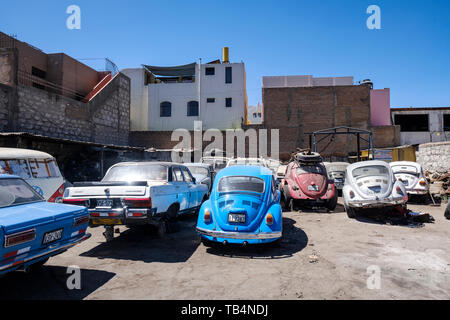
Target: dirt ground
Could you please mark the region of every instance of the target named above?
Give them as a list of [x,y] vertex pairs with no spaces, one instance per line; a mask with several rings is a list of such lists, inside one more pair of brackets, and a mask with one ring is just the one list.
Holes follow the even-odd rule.
[[[426,224],[420,228],[380,224],[370,219],[348,219],[340,204],[334,213],[306,212],[296,212],[284,213],[284,236],[280,248],[260,247],[229,247],[207,248],[202,245],[194,229],[196,221],[192,215],[184,216],[179,223],[179,231],[160,240],[152,230],[120,228],[122,233],[109,243],[105,243],[102,233],[104,228],[89,229],[92,238],[64,253],[51,259],[39,273],[27,274],[20,272],[11,273],[0,279],[0,299],[218,299],[450,299],[450,221],[444,218],[444,204],[440,207],[409,205],[410,209],[431,213],[436,220],[434,224]],[[81,267],[81,290],[69,290],[65,284],[69,275],[65,272],[70,264]],[[369,289],[367,283],[369,266],[379,266],[381,288]]]

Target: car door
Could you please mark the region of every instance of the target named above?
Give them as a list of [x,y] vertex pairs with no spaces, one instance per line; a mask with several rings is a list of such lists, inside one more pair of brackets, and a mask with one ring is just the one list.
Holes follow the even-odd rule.
[[194,179],[192,175],[189,170],[185,167],[182,167],[182,170],[186,184],[188,189],[189,197],[189,208],[197,207],[199,204],[199,199],[198,201],[199,195],[199,191],[196,184],[194,183]]
[[181,170],[181,167],[177,166],[173,166],[175,167],[172,167],[173,177],[173,182],[175,189],[177,193],[177,198],[180,205],[180,212],[189,208],[189,190],[188,185],[185,180]]

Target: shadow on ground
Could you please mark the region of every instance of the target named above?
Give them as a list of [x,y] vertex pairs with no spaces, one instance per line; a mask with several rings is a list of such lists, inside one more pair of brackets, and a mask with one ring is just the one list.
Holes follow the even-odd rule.
[[148,263],[155,262],[174,263],[187,261],[195,251],[200,243],[199,238],[195,230],[196,218],[190,214],[179,217],[175,225],[175,232],[168,234],[163,238],[158,237],[156,229],[150,226],[133,227],[118,235],[116,234],[114,239],[110,242],[99,242],[99,245],[84,253],[80,256],[89,257],[93,257],[103,259],[117,259],[137,261],[142,261]]
[[241,245],[227,244],[226,246],[219,244],[211,248],[207,248],[207,252],[211,254],[233,258],[258,259],[278,259],[289,258],[306,247],[308,243],[308,238],[305,232],[301,229],[295,226],[296,221],[292,219],[284,217],[283,220],[283,237],[281,243],[276,247],[271,246],[270,244],[254,245],[249,245],[245,247]]
[[345,212],[344,206],[338,203],[336,206],[335,210],[331,211],[329,211],[324,207],[300,207],[298,211],[299,212],[311,213],[324,214],[332,214]]
[[110,272],[86,269],[81,269],[81,289],[77,289],[69,290],[66,283],[68,279],[73,273],[67,274],[67,267],[58,266],[44,265],[38,272],[26,273],[17,271],[9,273],[0,278],[0,300],[14,300],[18,299],[23,300],[48,300],[52,299],[65,300],[79,300],[84,298],[102,286],[116,275]]

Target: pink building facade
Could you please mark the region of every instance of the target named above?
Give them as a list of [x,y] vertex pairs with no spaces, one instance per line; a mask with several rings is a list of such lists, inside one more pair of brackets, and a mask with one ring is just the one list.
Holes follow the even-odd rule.
[[391,125],[390,106],[390,89],[388,88],[383,89],[371,90],[370,98],[371,120],[371,126],[387,126]]

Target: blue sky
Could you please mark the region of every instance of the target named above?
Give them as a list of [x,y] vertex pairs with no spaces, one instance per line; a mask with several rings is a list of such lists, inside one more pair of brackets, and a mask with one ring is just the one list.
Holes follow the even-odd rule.
[[[49,53],[64,52],[76,58],[110,58],[120,68],[137,67],[141,64],[164,65],[175,65],[189,63],[201,58],[204,62],[220,58],[222,46],[230,46],[230,60],[236,62],[244,61],[246,65],[249,104],[255,104],[261,100],[261,78],[265,75],[355,76],[355,81],[371,78],[376,88],[391,87],[391,106],[450,106],[450,0],[415,1],[398,0],[376,1],[356,0],[314,1],[310,0],[274,1],[259,0],[221,1],[186,0],[104,1],[59,0],[23,1],[2,1],[0,15],[0,31],[17,35],[18,39],[29,43]],[[70,30],[66,28],[66,7],[76,3],[81,9],[81,30]],[[366,10],[371,3],[381,7],[381,30],[369,30],[366,26],[367,15]]]

